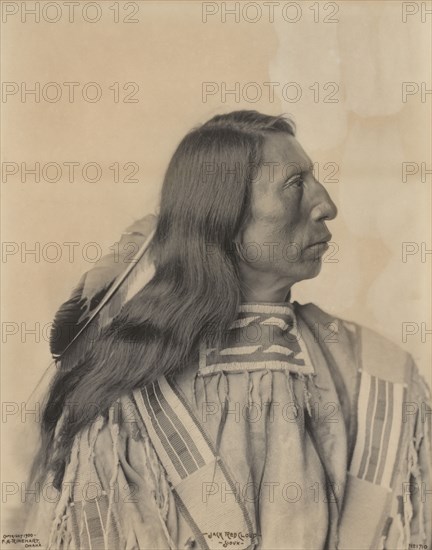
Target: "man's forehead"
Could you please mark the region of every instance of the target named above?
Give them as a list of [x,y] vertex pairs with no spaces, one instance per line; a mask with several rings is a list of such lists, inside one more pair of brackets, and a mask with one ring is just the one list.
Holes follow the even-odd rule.
[[265,138],[263,149],[263,156],[262,161],[265,163],[276,163],[283,168],[286,168],[292,165],[293,169],[297,167],[300,170],[308,170],[313,163],[295,137],[288,134],[280,133],[276,133],[274,134],[268,134]]

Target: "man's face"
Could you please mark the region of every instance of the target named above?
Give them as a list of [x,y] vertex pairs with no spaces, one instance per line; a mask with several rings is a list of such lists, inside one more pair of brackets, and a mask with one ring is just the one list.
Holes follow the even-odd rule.
[[268,135],[265,140],[261,170],[254,179],[252,186],[251,219],[238,237],[242,245],[243,257],[241,268],[274,275],[291,283],[316,276],[320,272],[322,256],[328,247],[327,242],[331,237],[325,222],[334,218],[338,212],[324,187],[314,178],[312,162],[296,139],[288,134],[278,133]]

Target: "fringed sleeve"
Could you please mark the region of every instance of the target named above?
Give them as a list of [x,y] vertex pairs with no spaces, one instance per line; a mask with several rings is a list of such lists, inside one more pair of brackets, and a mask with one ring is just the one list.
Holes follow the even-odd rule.
[[432,541],[432,508],[431,504],[432,496],[432,475],[431,420],[430,390],[418,373],[417,369],[413,364],[412,399],[406,406],[406,413],[414,417],[413,432],[408,451],[408,468],[407,475],[402,492],[404,508],[404,519],[405,539],[408,543],[409,547],[430,548]]
[[[45,509],[45,513],[50,513],[50,524],[46,548],[50,550],[134,550],[150,548],[168,550],[176,547],[173,540],[176,536],[177,520],[173,498],[163,469],[159,462],[143,426],[139,422],[132,402],[127,398],[121,398],[110,410],[108,418],[99,417],[95,422],[76,437],[65,474],[61,490],[54,506]],[[40,517],[41,522],[47,523],[47,517]]]
[[409,548],[425,549],[431,547],[432,539],[432,528],[431,524],[432,512],[431,500],[432,496],[431,489],[432,472],[431,455],[431,423],[430,392],[428,386],[419,374],[417,368],[410,358],[412,376],[407,400],[403,404],[402,422],[404,426],[404,437],[401,442],[403,450],[398,470],[398,475],[393,502],[391,516],[388,523],[388,528],[384,534],[380,548],[392,550],[405,550]]

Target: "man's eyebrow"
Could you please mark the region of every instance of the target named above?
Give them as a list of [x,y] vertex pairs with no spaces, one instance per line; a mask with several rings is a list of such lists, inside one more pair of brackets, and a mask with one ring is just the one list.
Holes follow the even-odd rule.
[[285,163],[284,175],[287,176],[292,176],[298,174],[300,174],[306,172],[313,172],[314,170],[314,165],[312,161],[306,165],[301,165],[300,163],[292,162],[294,161],[290,161]]

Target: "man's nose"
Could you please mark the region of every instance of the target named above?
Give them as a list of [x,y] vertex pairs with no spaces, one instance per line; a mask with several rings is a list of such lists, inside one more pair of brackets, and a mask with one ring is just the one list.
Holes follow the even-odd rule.
[[316,181],[316,185],[314,205],[312,209],[312,217],[315,221],[328,220],[332,220],[336,217],[337,213],[337,208],[324,186],[320,182]]

